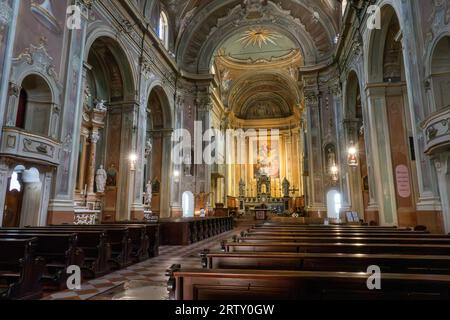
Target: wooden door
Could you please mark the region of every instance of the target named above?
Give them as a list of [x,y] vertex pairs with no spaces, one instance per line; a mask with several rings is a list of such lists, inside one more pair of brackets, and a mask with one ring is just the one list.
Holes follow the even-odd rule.
[[11,181],[11,179],[8,180],[8,185],[5,202],[3,222],[3,227],[20,227],[20,220],[21,210],[22,206],[23,192],[15,189],[9,192]]

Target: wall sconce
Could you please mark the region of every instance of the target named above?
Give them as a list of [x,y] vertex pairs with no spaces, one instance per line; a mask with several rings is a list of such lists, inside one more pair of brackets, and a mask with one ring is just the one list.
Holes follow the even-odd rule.
[[348,165],[351,167],[357,167],[358,165],[358,156],[357,158],[358,151],[353,142],[353,141],[350,142],[350,146],[348,149]]
[[332,181],[338,181],[338,176],[339,170],[337,166],[335,165],[333,165],[330,169],[330,170]]
[[136,169],[136,163],[138,158],[137,154],[133,153],[132,152],[129,156],[130,165],[130,169],[133,171],[137,170]]
[[173,175],[173,176],[175,180],[175,182],[179,182],[180,172],[179,170],[174,170]]

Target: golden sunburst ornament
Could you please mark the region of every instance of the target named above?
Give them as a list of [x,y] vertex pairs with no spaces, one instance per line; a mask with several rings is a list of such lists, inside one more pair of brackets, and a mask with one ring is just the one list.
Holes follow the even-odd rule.
[[266,45],[270,43],[277,46],[276,40],[281,37],[276,33],[267,29],[263,28],[256,28],[258,29],[253,29],[245,32],[243,37],[239,39],[240,42],[245,48],[249,46],[254,46],[258,45],[261,50],[263,45]]

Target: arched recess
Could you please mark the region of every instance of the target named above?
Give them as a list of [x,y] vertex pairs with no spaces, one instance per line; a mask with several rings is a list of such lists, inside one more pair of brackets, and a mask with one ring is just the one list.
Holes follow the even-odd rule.
[[[75,201],[88,208],[102,210],[103,221],[109,221],[129,219],[130,207],[129,190],[130,178],[130,154],[134,152],[132,129],[135,110],[138,105],[134,102],[135,90],[133,71],[126,53],[118,42],[110,37],[102,35],[88,40],[86,62],[86,72],[84,82],[84,99],[80,132],[80,140],[77,179],[75,191]],[[105,186],[101,179],[96,179],[102,166],[106,172]]]
[[170,214],[169,206],[170,202],[170,187],[172,162],[171,161],[171,121],[170,104],[167,96],[162,86],[156,85],[151,89],[148,100],[147,111],[147,128],[146,139],[147,157],[144,168],[145,179],[146,183],[151,182],[152,186],[152,199],[151,208],[153,215],[160,216],[165,216]]
[[51,136],[51,120],[53,104],[53,99],[50,87],[45,79],[36,74],[30,74],[22,81],[18,107],[17,109],[16,122],[16,127],[23,129],[28,132],[44,136]]
[[416,202],[416,188],[417,174],[415,163],[414,141],[412,137],[412,128],[405,69],[403,54],[401,25],[395,10],[391,5],[384,5],[381,9],[381,29],[371,31],[368,59],[368,80],[369,84],[367,90],[371,112],[371,128],[376,131],[372,139],[375,147],[374,156],[377,160],[375,164],[375,173],[380,205],[380,223],[388,225],[413,226],[417,225]]
[[446,35],[437,42],[432,55],[430,79],[432,83],[432,87],[434,104],[434,111],[439,111],[450,107],[450,35]]
[[366,153],[366,142],[363,124],[364,124],[360,84],[358,77],[355,71],[351,71],[347,79],[346,108],[345,112],[347,124],[352,130],[347,130],[349,135],[347,143],[356,147],[358,154],[358,163],[360,165],[356,168],[349,168],[350,182],[350,193],[352,210],[356,212],[367,221],[374,221],[378,223],[378,216],[374,216],[371,212],[368,212],[370,198],[369,191],[369,182],[368,163]]

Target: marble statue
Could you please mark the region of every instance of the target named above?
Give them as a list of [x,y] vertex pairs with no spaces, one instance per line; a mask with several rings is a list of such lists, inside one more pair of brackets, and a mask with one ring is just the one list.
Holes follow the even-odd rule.
[[153,148],[152,143],[152,142],[151,138],[149,138],[146,143],[145,152],[145,156],[148,157],[150,156]]
[[146,186],[145,200],[145,204],[150,207],[151,206],[152,198],[152,184],[150,180],[149,180]]
[[106,102],[106,100],[98,100],[95,106],[95,110],[98,111],[104,112],[107,111],[107,108],[105,104]]
[[283,192],[283,196],[286,198],[288,198],[290,194],[290,185],[289,181],[285,178],[282,183]]
[[100,193],[104,193],[107,180],[107,175],[106,171],[103,166],[102,164],[97,171],[96,176],[96,180],[97,192]]

